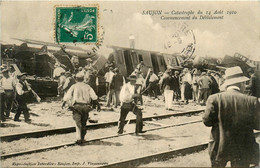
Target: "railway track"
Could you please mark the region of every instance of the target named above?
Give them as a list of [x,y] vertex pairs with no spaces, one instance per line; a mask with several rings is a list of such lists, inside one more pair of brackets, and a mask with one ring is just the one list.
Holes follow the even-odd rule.
[[[37,138],[42,137],[59,134],[65,134],[75,132],[75,127],[63,127],[65,128],[60,128],[44,130],[40,131],[33,131],[22,133],[7,135],[0,136],[1,143],[2,142],[6,141],[10,142],[16,140],[18,140],[24,138]],[[143,120],[144,121],[150,121],[154,119],[161,119],[168,118],[174,116],[178,116],[191,115],[199,113],[205,111],[203,110],[191,110],[189,111],[180,112],[176,113],[177,112],[172,113],[155,116],[144,117]],[[119,121],[111,121],[113,122],[99,123],[95,124],[87,125],[87,130],[93,130],[101,128],[105,128],[113,126],[117,126],[118,122]],[[135,123],[136,121],[136,119],[132,119],[131,118],[130,123]]]
[[[60,148],[72,146],[77,145],[75,142],[69,142],[71,143],[66,143],[58,145],[53,146],[49,146],[35,149],[33,149],[25,151],[18,152],[6,154],[1,155],[1,159],[5,159],[18,156],[35,153],[41,152],[49,150],[59,149]],[[197,120],[195,121],[187,122],[179,124],[173,124],[159,127],[155,128],[147,129],[145,130],[146,132],[163,129],[173,127],[181,126],[195,123],[202,122],[202,120]],[[128,132],[130,133],[125,133],[117,135],[118,134],[114,135],[106,136],[89,140],[86,141],[82,144],[87,144],[92,142],[99,141],[107,139],[109,139],[117,137],[124,136],[128,135],[135,134],[135,132]]]
[[[204,150],[208,147],[208,143],[210,142],[206,142],[199,144],[190,146],[183,148],[179,148],[162,152],[157,153],[140,157],[133,158],[117,162],[106,164],[108,165],[98,166],[101,167],[105,168],[108,167],[136,167],[143,164],[143,165],[146,164],[153,162],[163,161],[168,160],[174,157],[179,156],[183,156]],[[258,132],[255,132],[255,136],[258,137],[260,136],[260,131],[256,131]],[[256,166],[251,166],[254,167]]]
[[[156,153],[148,152],[144,153],[144,155],[140,155],[136,157],[133,155],[124,159],[119,159],[113,160],[115,161],[99,167],[135,167],[141,165],[147,164],[153,162],[165,161],[177,156],[182,156],[196,152],[198,152],[206,149],[208,144],[208,140],[203,139],[198,142],[185,144],[171,149],[166,149],[160,150]],[[193,120],[195,121],[190,121],[177,124],[170,124],[168,125],[164,124],[161,125],[164,125],[156,128],[146,129],[147,133],[140,136],[141,137],[146,134],[155,134],[160,130],[164,131],[166,133],[171,132],[175,130],[180,130],[178,129],[171,129],[174,127],[180,127],[181,130],[176,134],[181,135],[183,134],[183,128],[189,126],[188,128],[194,128],[201,124],[202,120]],[[1,156],[1,159],[7,159],[13,157],[20,156],[28,154],[33,154],[39,152],[49,151],[54,149],[58,149],[66,146],[67,147],[77,145],[73,142],[67,143],[54,146],[50,146],[42,148],[35,149],[19,152],[6,154]],[[125,136],[134,134],[134,132],[128,132],[130,133],[125,133],[121,135],[115,135],[105,136],[88,140],[84,144],[83,146],[87,144],[82,150],[83,151],[90,148],[91,150],[91,145],[94,142],[98,143],[98,142],[104,142],[103,140],[109,141],[120,142],[120,137],[129,139],[129,137],[123,137]],[[164,120],[160,120],[159,126],[162,123],[166,123],[163,121],[172,121],[169,119]],[[25,157],[33,158],[38,155],[33,155]],[[97,151],[103,148],[103,146],[97,147]],[[260,132],[256,132],[255,135],[260,136]],[[190,130],[192,134],[197,133]],[[191,142],[197,138],[193,137]],[[67,150],[66,148],[61,150]],[[117,162],[116,160],[121,160]],[[135,137],[137,136],[130,136]]]

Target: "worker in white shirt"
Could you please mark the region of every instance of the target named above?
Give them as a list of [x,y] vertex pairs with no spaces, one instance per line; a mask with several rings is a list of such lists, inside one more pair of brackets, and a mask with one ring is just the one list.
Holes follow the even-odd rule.
[[54,68],[55,68],[53,72],[53,78],[55,79],[59,79],[59,78],[61,75],[61,73],[65,73],[66,71],[59,63],[55,63]]
[[140,97],[139,97],[135,99],[135,103],[137,104],[140,99],[141,105],[143,105],[142,93],[141,92],[143,88],[145,83],[145,79],[144,79],[141,71],[138,71],[136,77],[137,75],[136,85],[137,89],[137,93],[140,94]]
[[63,99],[64,103],[63,101],[62,109],[66,103],[73,112],[73,119],[75,120],[76,126],[77,144],[82,144],[80,143],[84,142],[84,138],[86,134],[86,126],[87,120],[89,116],[89,113],[92,109],[91,105],[91,101],[92,99],[94,109],[96,107],[97,107],[97,111],[100,111],[100,106],[97,100],[97,96],[92,88],[87,84],[83,83],[84,78],[84,73],[82,72],[76,74],[76,79],[77,83],[71,86],[70,88],[65,95]]
[[150,96],[152,97],[153,94],[155,99],[158,98],[157,95],[158,86],[157,84],[159,80],[159,79],[155,73],[154,74],[153,70],[151,70],[149,76],[149,84],[147,88],[148,91]]
[[25,122],[29,122],[31,121],[30,116],[28,110],[27,103],[29,95],[30,97],[31,92],[31,88],[29,87],[28,86],[26,82],[26,73],[20,73],[22,74],[18,74],[17,76],[19,80],[19,81],[16,85],[16,90],[17,94],[16,98],[18,105],[18,106],[14,120],[19,122],[20,121],[19,118],[21,114],[22,111],[24,115]]
[[105,77],[106,85],[107,96],[106,99],[107,99],[106,106],[109,107],[112,101],[113,96],[114,92],[113,89],[112,91],[110,87],[109,87],[112,81],[114,74],[113,69],[114,68],[110,67],[108,72],[106,73],[104,77]]
[[16,83],[15,79],[11,76],[10,77],[8,69],[4,69],[2,72],[3,76],[2,80],[1,78],[0,84],[4,91],[4,104],[1,105],[4,106],[5,117],[8,118],[9,118],[13,103],[15,95],[15,91]]
[[123,132],[124,127],[125,123],[125,120],[129,111],[132,111],[136,116],[136,128],[135,132],[138,136],[139,133],[143,133],[146,132],[141,129],[143,129],[143,125],[142,112],[136,105],[134,102],[134,98],[139,97],[139,94],[136,93],[136,86],[135,88],[136,80],[136,76],[134,75],[130,75],[129,79],[128,77],[129,82],[123,85],[123,86],[120,93],[121,108],[120,112],[119,125],[118,130],[118,134],[122,134]]

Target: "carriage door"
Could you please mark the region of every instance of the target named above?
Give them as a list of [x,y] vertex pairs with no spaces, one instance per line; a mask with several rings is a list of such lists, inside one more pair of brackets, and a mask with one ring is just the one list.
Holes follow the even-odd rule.
[[158,62],[157,57],[155,54],[151,54],[151,59],[154,73],[157,74],[158,74],[159,70],[160,71]]
[[127,73],[127,76],[129,76],[134,70],[131,57],[130,52],[129,50],[125,50],[124,52],[124,56]]

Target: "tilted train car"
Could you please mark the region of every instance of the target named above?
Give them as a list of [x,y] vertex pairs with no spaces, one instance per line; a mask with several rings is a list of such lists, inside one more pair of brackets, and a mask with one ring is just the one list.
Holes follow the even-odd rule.
[[140,62],[143,61],[144,65],[143,70],[144,75],[146,75],[148,71],[149,67],[150,68],[157,74],[160,72],[164,72],[167,68],[169,65],[176,68],[176,69],[180,69],[182,65],[180,64],[184,61],[185,57],[179,54],[166,54],[154,51],[152,51],[137,49],[128,48],[115,46],[108,46],[108,47],[113,49],[113,52],[109,55],[108,60],[110,62],[114,62],[115,66],[120,69],[120,73],[124,76],[129,76]]

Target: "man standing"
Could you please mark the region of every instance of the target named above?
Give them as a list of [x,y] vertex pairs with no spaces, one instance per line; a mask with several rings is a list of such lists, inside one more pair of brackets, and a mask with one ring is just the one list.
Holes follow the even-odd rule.
[[121,89],[123,85],[123,77],[120,73],[119,75],[119,69],[117,68],[114,69],[114,74],[112,79],[111,82],[110,87],[110,91],[112,91],[113,89],[115,99],[115,103],[114,105],[116,109],[118,107],[116,106],[120,105],[120,102],[119,97]]
[[63,85],[63,89],[65,95],[69,89],[72,85],[76,83],[75,79],[73,78],[71,73],[72,72],[68,71],[65,73],[66,79],[64,84]]
[[171,75],[172,75],[171,69],[167,69],[164,74],[161,80],[162,80],[161,86],[160,90],[162,90],[164,95],[165,101],[165,106],[166,110],[170,110],[172,105],[173,93],[173,79]]
[[56,96],[60,96],[62,98],[64,96],[64,92],[63,87],[65,83],[66,79],[65,72],[61,72],[61,73],[58,80],[58,86],[57,91],[58,89],[58,95]]
[[200,102],[203,98],[203,102],[202,105],[206,105],[205,104],[209,96],[210,86],[212,82],[212,81],[206,74],[206,72],[202,72],[202,76],[197,80],[197,82],[199,86],[199,90],[200,96],[199,100]]
[[188,100],[192,98],[192,90],[191,86],[192,82],[192,77],[188,69],[189,68],[184,68],[183,72],[182,81],[181,79],[182,83],[182,100],[185,101],[186,104],[188,104]]
[[192,84],[192,91],[193,101],[199,103],[199,87],[197,81],[199,77],[199,72],[196,68],[193,73]]
[[153,70],[151,70],[149,76],[149,84],[147,88],[148,91],[150,96],[152,97],[153,94],[154,96],[155,100],[157,97],[157,84],[159,80],[159,79],[155,73],[154,74]]
[[249,69],[248,73],[249,73],[250,78],[249,85],[247,87],[249,90],[249,94],[258,98],[260,98],[260,78],[259,74],[255,74],[257,73],[252,69]]
[[142,94],[141,92],[145,84],[145,79],[144,79],[141,71],[139,71],[136,76],[137,77],[136,81],[137,93],[138,93],[140,97],[136,98],[135,101],[136,105],[137,104],[139,100],[142,106],[143,104]]
[[260,107],[257,98],[243,94],[245,88],[245,84],[244,82],[249,80],[247,77],[243,76],[243,73],[240,67],[236,66],[238,67],[227,68],[224,85],[226,87],[226,91],[212,95],[208,99],[204,116],[203,117],[203,121],[206,126],[212,127],[211,136],[211,140],[209,144],[209,151],[212,167],[225,167],[227,162],[231,160],[231,167],[249,167],[250,164],[259,164],[259,146],[256,142],[255,137],[253,131],[255,129],[260,129]]
[[77,83],[71,86],[70,88],[63,98],[64,102],[62,106],[62,108],[64,107],[65,103],[67,103],[69,107],[73,112],[73,119],[75,120],[76,126],[77,144],[82,144],[80,143],[84,142],[84,138],[86,134],[86,123],[89,116],[89,113],[91,110],[90,104],[92,99],[94,105],[97,106],[97,110],[100,111],[100,106],[97,100],[97,96],[92,88],[87,84],[83,83],[84,77],[84,73],[81,72],[76,75],[76,79]]
[[27,102],[28,99],[30,94],[31,94],[31,88],[29,87],[28,86],[26,82],[26,73],[22,73],[18,75],[17,76],[19,81],[16,85],[16,90],[17,94],[16,98],[18,105],[14,120],[19,122],[20,121],[19,118],[21,114],[22,111],[24,115],[25,122],[29,122],[31,121],[30,116],[28,111]]
[[105,77],[106,85],[107,99],[107,101],[106,106],[107,106],[109,107],[112,100],[113,93],[113,89],[111,92],[110,87],[110,86],[113,76],[114,76],[113,69],[114,68],[110,67],[108,72],[106,73],[104,77]]
[[208,71],[208,76],[211,80],[212,82],[210,86],[210,91],[209,95],[217,93],[220,91],[219,88],[217,81],[213,75],[211,71]]
[[122,134],[123,133],[123,129],[125,124],[125,120],[129,111],[133,111],[133,112],[136,116],[136,131],[135,129],[136,134],[143,133],[145,132],[141,130],[144,128],[143,127],[142,112],[136,105],[134,102],[134,98],[138,97],[140,95],[136,93],[135,82],[136,84],[136,76],[132,75],[130,75],[129,79],[128,77],[129,82],[123,85],[123,86],[120,93],[120,100],[122,105],[121,108],[119,121],[118,134]]
[[175,71],[174,73],[173,80],[173,84],[174,98],[177,102],[178,100],[181,96],[180,86],[180,82],[179,71]]
[[7,118],[9,118],[13,103],[15,95],[15,90],[16,84],[15,80],[11,75],[10,77],[8,69],[5,69],[2,71],[3,77],[0,82],[1,87],[4,89],[4,104],[0,105],[5,107],[4,110],[6,119]]

